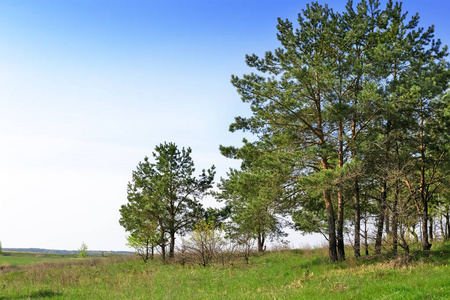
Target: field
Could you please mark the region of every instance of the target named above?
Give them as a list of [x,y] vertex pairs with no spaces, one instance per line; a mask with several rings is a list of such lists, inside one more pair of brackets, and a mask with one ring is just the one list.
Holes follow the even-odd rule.
[[57,261],[66,260],[70,258],[75,258],[77,255],[67,255],[57,254],[41,253],[19,252],[4,252],[0,257],[0,267],[11,266],[19,266],[33,264],[43,262],[53,262]]
[[[204,267],[191,265],[165,264],[156,259],[146,264],[132,256],[100,257],[82,259],[47,257],[46,262],[25,266],[17,270],[0,273],[0,299],[35,299],[39,298],[62,299],[253,299],[450,299],[450,245],[443,245],[429,253],[425,254],[419,252],[412,255],[405,255],[394,258],[386,256],[377,257],[369,256],[356,260],[350,256],[346,262],[330,264],[325,249],[275,251],[251,257],[248,265],[242,258],[236,258],[231,265],[219,265]],[[0,257],[1,262],[12,257]],[[24,261],[26,257],[17,257]]]

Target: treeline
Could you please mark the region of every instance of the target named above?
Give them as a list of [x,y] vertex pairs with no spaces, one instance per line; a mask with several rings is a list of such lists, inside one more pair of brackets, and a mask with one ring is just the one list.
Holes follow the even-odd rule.
[[220,147],[226,157],[242,160],[240,170],[230,170],[227,178],[221,179],[216,198],[225,204],[224,210],[204,210],[198,201],[212,185],[214,168],[202,173],[199,179],[192,178],[193,164],[189,157],[190,149],[178,151],[173,143],[159,146],[154,154],[156,163],[150,163],[147,158],[138,167],[129,186],[129,203],[122,207],[121,223],[130,233],[130,244],[158,245],[164,254],[166,243],[173,258],[175,235],[191,230],[200,220],[215,220],[218,224],[226,220],[229,235],[237,240],[246,234],[256,239],[259,251],[263,251],[267,239],[283,237],[283,227],[292,226],[303,233],[320,232],[328,239],[330,261],[345,260],[344,242],[350,242],[357,258],[372,242],[378,255],[384,247],[395,254],[400,248],[408,252],[412,243],[419,243],[424,251],[430,250],[433,239],[449,240],[450,231],[450,97],[448,86],[450,76],[447,47],[441,47],[441,42],[434,39],[434,28],[419,28],[419,15],[407,17],[400,4],[389,1],[383,9],[378,1],[370,0],[354,4],[350,1],[343,13],[336,13],[326,5],[311,3],[299,14],[297,28],[288,20],[279,20],[277,37],[281,44],[280,48],[265,53],[264,58],[253,54],[246,57],[247,65],[256,71],[242,77],[232,76],[232,82],[245,103],[251,105],[251,117],[238,117],[230,127],[231,131],[243,130],[254,134],[254,141],[244,140],[241,147]]

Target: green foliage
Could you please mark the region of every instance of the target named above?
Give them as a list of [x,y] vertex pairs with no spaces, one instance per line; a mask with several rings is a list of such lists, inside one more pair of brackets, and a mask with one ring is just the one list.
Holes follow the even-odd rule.
[[134,249],[138,255],[142,258],[145,263],[147,262],[149,258],[153,259],[153,252],[160,239],[159,234],[155,229],[149,232],[134,231],[131,235],[127,236],[127,243],[126,245]]
[[165,259],[165,250],[168,242],[170,258],[174,256],[176,234],[183,234],[191,230],[193,225],[199,220],[203,218],[204,210],[199,200],[205,195],[212,186],[215,173],[215,167],[202,171],[198,179],[193,176],[195,170],[190,148],[179,150],[174,143],[165,143],[157,146],[153,154],[154,162],[150,162],[149,158],[145,157],[143,162],[139,163],[131,181],[128,185],[128,204],[122,206],[120,210],[121,214],[120,224],[131,234],[132,238],[141,241],[148,241],[153,246],[158,245],[161,249],[163,259]]
[[[278,20],[278,39],[281,47],[260,57],[255,54],[246,56],[246,63],[254,72],[240,76],[232,76],[232,82],[244,103],[248,103],[253,113],[248,117],[236,117],[229,131],[243,130],[255,134],[256,142],[244,140],[242,147],[221,147],[222,153],[228,157],[243,160],[241,178],[253,176],[256,182],[262,182],[260,191],[270,195],[274,186],[284,190],[281,203],[291,211],[297,228],[307,232],[316,231],[328,234],[331,261],[337,260],[336,245],[340,260],[344,259],[344,222],[352,213],[355,220],[355,235],[359,236],[361,198],[369,199],[366,207],[375,208],[378,221],[377,241],[381,244],[384,215],[392,213],[398,228],[405,228],[407,219],[418,219],[410,215],[410,207],[417,208],[416,216],[422,215],[424,248],[428,247],[426,228],[428,207],[449,174],[448,104],[449,65],[444,58],[448,55],[446,47],[441,47],[440,41],[433,40],[434,27],[425,29],[418,26],[419,18],[417,14],[408,19],[400,3],[387,2],[383,9],[377,0],[363,1],[358,3],[348,2],[345,10],[338,14],[326,5],[311,3],[299,14],[297,27],[289,20]],[[278,169],[268,164],[261,164],[259,153],[263,153],[269,157],[283,156],[288,159],[280,161],[289,171],[271,185],[259,176]],[[258,191],[252,187],[240,202],[247,203],[249,198],[258,198]],[[230,188],[239,195],[246,183],[239,183]],[[237,175],[230,173],[230,181],[234,180]],[[254,164],[262,170],[254,171]],[[232,184],[223,181],[224,186]]]
[[88,255],[87,250],[88,252],[88,248],[87,245],[83,242],[81,246],[78,250],[78,257],[81,258],[86,258]]
[[[289,224],[284,220],[283,216],[289,208],[289,201],[287,201],[285,184],[291,171],[290,164],[285,161],[289,159],[289,154],[269,153],[265,153],[259,150],[250,144],[247,144],[236,153],[236,158],[242,159],[242,170],[237,170],[231,169],[227,179],[222,179],[219,185],[221,192],[214,194],[219,201],[224,201],[228,210],[230,218],[230,224],[226,225],[229,236],[234,239],[253,236],[258,242],[258,250],[263,252],[266,239],[279,239],[286,235],[281,229]],[[226,152],[225,148],[221,149]]]

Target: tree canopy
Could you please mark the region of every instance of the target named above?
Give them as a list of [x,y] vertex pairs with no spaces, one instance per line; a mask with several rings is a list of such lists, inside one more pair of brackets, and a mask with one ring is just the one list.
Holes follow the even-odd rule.
[[[395,255],[400,247],[406,251],[413,242],[420,244],[425,252],[431,248],[435,226],[440,225],[442,238],[449,239],[450,121],[449,67],[447,47],[434,37],[434,27],[420,28],[418,14],[411,16],[402,11],[402,4],[388,1],[383,8],[379,0],[363,0],[357,3],[348,2],[344,11],[336,12],[328,6],[313,2],[300,12],[296,23],[280,19],[277,24],[279,47],[260,56],[254,54],[246,56],[246,63],[254,72],[231,78],[231,82],[253,113],[247,117],[238,116],[230,126],[232,132],[240,130],[253,133],[253,140],[244,139],[240,147],[219,146],[225,157],[241,160],[241,169],[231,169],[218,185],[217,199],[226,203],[223,209],[203,209],[199,200],[212,186],[215,171],[213,167],[195,178],[190,148],[180,150],[172,143],[157,146],[153,155],[155,162],[151,163],[147,157],[138,166],[128,187],[128,204],[123,206],[121,223],[135,240],[150,241],[161,248],[164,258],[166,243],[170,243],[170,258],[174,255],[175,235],[188,231],[201,220],[210,224],[227,223],[231,235],[247,244],[254,239],[258,241],[258,250],[263,251],[267,238],[279,238],[284,235],[283,228],[291,226],[304,233],[319,232],[328,240],[329,257],[332,262],[346,259],[344,233],[353,247],[355,257],[360,257],[362,244],[368,254],[368,242],[374,243],[374,252],[379,255],[383,246],[388,246]],[[371,237],[368,233],[370,228],[376,232]]]
[[158,239],[158,244],[161,248],[164,258],[167,241],[169,244],[169,256],[174,257],[176,234],[183,234],[188,231],[202,218],[203,210],[202,205],[199,200],[205,195],[212,186],[215,173],[215,166],[207,170],[203,170],[198,178],[194,177],[195,167],[190,155],[192,151],[190,148],[179,150],[173,142],[157,145],[153,154],[154,162],[150,162],[148,157],[138,164],[137,170],[133,171],[132,181],[128,185],[128,204],[122,206],[121,211],[122,217],[120,221],[121,225],[132,234],[138,234],[142,239],[142,234],[154,241]]
[[[371,181],[372,189],[362,191],[363,195],[377,201],[379,209],[378,228],[383,228],[392,178],[389,165],[394,150],[393,136],[400,138],[398,146],[410,157],[411,169],[396,180],[405,188],[405,176],[419,174],[411,191],[419,200],[418,212],[422,217],[423,248],[428,249],[426,229],[428,202],[435,188],[428,187],[431,182],[436,185],[437,174],[439,165],[448,154],[443,131],[438,135],[433,123],[444,127],[440,106],[449,81],[448,63],[444,59],[447,54],[447,47],[441,48],[441,43],[433,38],[433,27],[426,29],[418,27],[418,14],[408,20],[399,3],[388,2],[383,10],[378,0],[368,0],[355,5],[349,1],[344,12],[336,13],[326,5],[311,2],[298,16],[298,27],[288,20],[278,20],[278,39],[281,45],[277,50],[266,52],[264,56],[246,55],[246,62],[255,72],[238,77],[232,75],[232,81],[243,101],[251,106],[253,115],[247,118],[237,117],[229,129],[249,131],[256,135],[256,142],[244,141],[243,149],[251,146],[265,153],[291,153],[291,181],[298,183],[294,189],[287,181],[279,185],[290,189],[290,197],[298,200],[298,209],[294,214],[300,222],[302,212],[311,215],[320,224],[326,221],[331,261],[345,260],[344,235],[345,215],[353,211],[355,227],[355,255],[359,256],[360,214],[361,188]],[[320,191],[324,207],[304,199],[317,200],[311,190]],[[239,153],[239,149],[227,149],[224,154]],[[378,233],[376,243],[381,243],[381,233]],[[375,163],[375,168],[369,169],[369,162]],[[326,215],[319,213],[317,209],[325,209]],[[370,169],[371,175],[361,173]],[[381,196],[375,197],[377,189]]]

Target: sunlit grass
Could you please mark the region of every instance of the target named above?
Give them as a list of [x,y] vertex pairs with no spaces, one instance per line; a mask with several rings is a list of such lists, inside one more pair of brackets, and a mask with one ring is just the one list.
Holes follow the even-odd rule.
[[329,263],[326,250],[299,250],[272,252],[251,257],[250,264],[246,265],[242,258],[237,258],[232,265],[203,267],[190,265],[185,267],[175,264],[164,264],[157,259],[146,264],[139,260],[97,259],[76,260],[70,263],[36,265],[32,268],[6,273],[0,276],[1,299],[21,299],[45,297],[56,299],[450,299],[450,246],[444,246],[425,255],[418,253],[410,256],[388,257],[364,257],[358,260],[349,257],[347,261],[333,264]]

